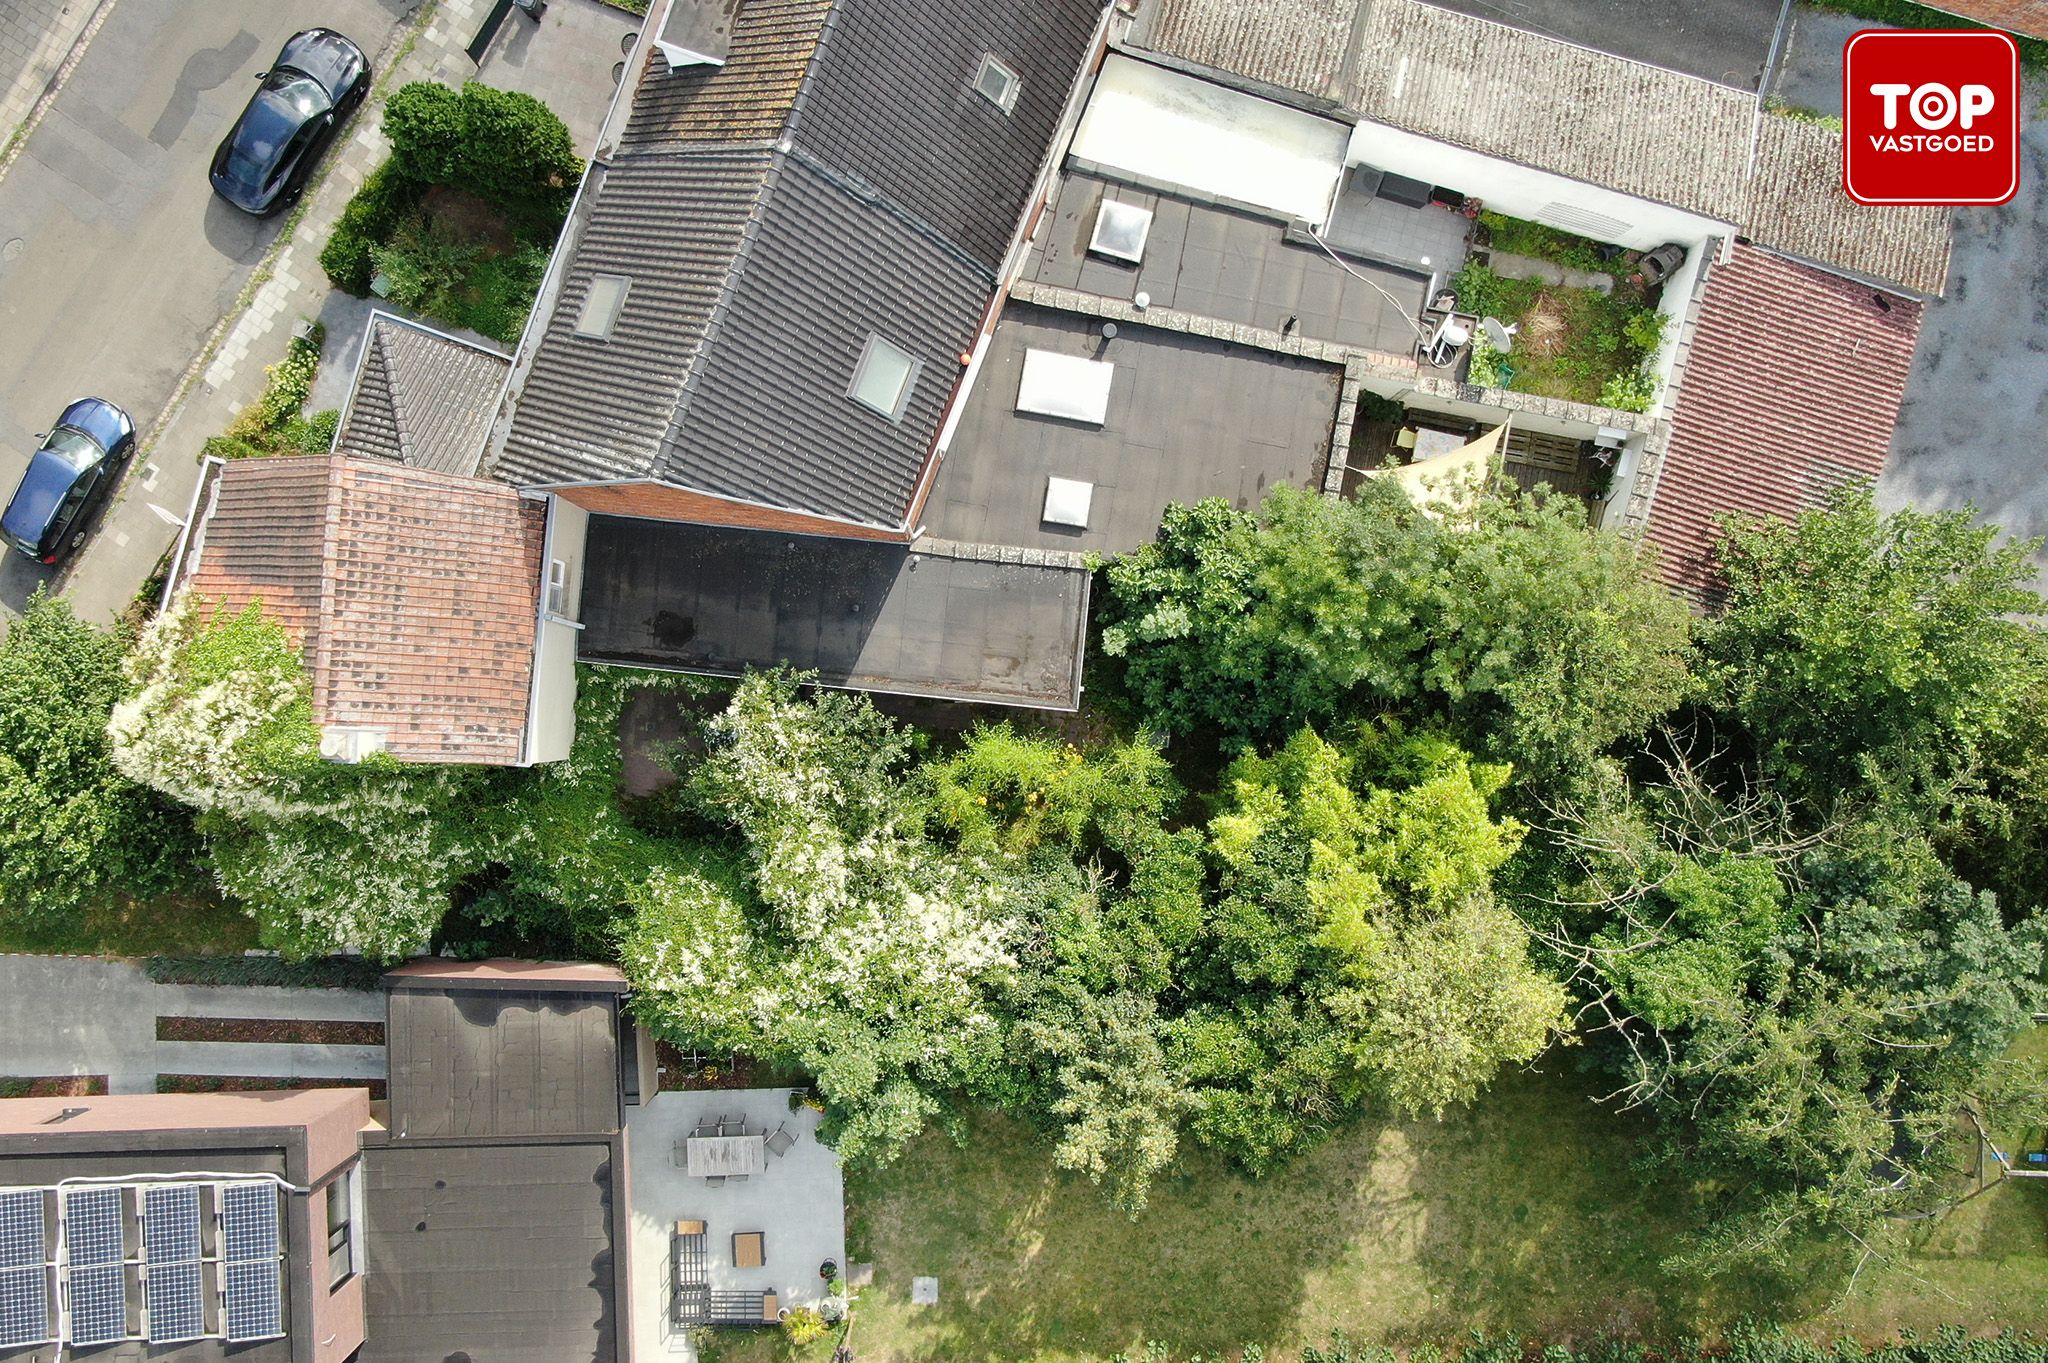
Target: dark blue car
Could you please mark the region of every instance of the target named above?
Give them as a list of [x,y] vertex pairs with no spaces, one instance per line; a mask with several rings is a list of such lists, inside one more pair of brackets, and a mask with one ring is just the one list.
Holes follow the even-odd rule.
[[235,207],[256,215],[265,215],[297,199],[309,174],[347,116],[363,101],[371,82],[369,63],[355,43],[332,29],[310,29],[291,37],[269,69],[261,74],[258,90],[216,150],[209,177],[216,192]]
[[0,521],[0,535],[13,549],[41,563],[51,565],[83,541],[90,516],[113,487],[135,444],[133,423],[125,411],[102,398],[84,398],[69,405],[32,459]]

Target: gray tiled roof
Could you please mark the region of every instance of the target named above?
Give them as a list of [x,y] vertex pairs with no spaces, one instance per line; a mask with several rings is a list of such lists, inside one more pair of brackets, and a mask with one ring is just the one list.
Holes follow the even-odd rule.
[[[868,525],[900,528],[999,268],[1101,8],[1101,0],[745,0],[724,69],[671,74],[658,54],[636,88],[631,116],[572,244],[559,295],[538,336],[493,472],[521,484],[646,479]],[[923,361],[903,418],[892,422],[846,397],[855,365],[870,334],[881,335]],[[609,341],[575,336],[574,321],[596,273],[626,274],[633,282]],[[1006,115],[971,89],[984,52],[994,54],[1022,78],[1016,107]]]
[[1753,95],[1724,85],[1411,0],[1278,0],[1254,9],[1238,0],[1145,0],[1128,39],[1136,47],[1307,96],[1309,103],[1340,106],[1367,119],[1728,221],[1776,250],[1927,293],[1944,288],[1949,250],[1949,214],[1940,209],[1861,207],[1839,189],[1837,133],[1756,112]]
[[375,312],[367,327],[355,381],[335,443],[344,452],[388,458],[436,472],[472,474],[487,442],[492,415],[509,363],[509,357],[384,312]]

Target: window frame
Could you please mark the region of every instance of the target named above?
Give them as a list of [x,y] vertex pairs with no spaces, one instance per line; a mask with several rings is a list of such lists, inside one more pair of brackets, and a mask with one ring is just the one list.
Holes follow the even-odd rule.
[[[361,1219],[358,1192],[357,1166],[350,1166],[336,1175],[326,1187],[325,1228],[329,1275],[328,1292],[336,1292],[360,1272],[358,1225]],[[337,1203],[342,1208],[340,1223],[336,1224]]]
[[[845,395],[852,401],[894,423],[901,423],[920,377],[924,362],[912,352],[877,333],[870,333],[855,364]],[[908,363],[893,409],[880,407],[861,392],[862,382],[875,355],[884,348]]]
[[[973,80],[973,90],[981,97],[1007,116],[1013,113],[1021,91],[1021,76],[1012,66],[991,52],[985,52]],[[1000,74],[1004,82],[1004,94],[1000,99],[989,92],[983,83],[992,71]]]

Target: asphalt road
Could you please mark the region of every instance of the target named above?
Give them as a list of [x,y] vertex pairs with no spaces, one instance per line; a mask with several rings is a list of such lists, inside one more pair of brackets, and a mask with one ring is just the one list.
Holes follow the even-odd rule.
[[[15,164],[0,181],[0,496],[9,495],[41,433],[69,400],[92,393],[124,406],[144,432],[154,424],[210,332],[236,299],[283,221],[251,219],[213,198],[205,173],[212,150],[254,90],[254,79],[293,31],[316,25],[339,28],[372,54],[380,53],[418,0],[206,0],[202,3],[120,0]],[[9,552],[0,566],[0,613],[14,612],[49,572]],[[117,563],[118,554],[101,554],[94,571],[119,571],[138,582],[152,565]],[[129,497],[149,494],[131,482]],[[177,521],[185,507],[166,508]]]

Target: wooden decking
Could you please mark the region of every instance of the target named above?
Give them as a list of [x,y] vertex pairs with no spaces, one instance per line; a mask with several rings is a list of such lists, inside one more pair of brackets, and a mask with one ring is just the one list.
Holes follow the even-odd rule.
[[1503,447],[1503,474],[1526,492],[1544,484],[1557,492],[1585,499],[1591,496],[1595,471],[1587,455],[1585,442],[1511,427]]

